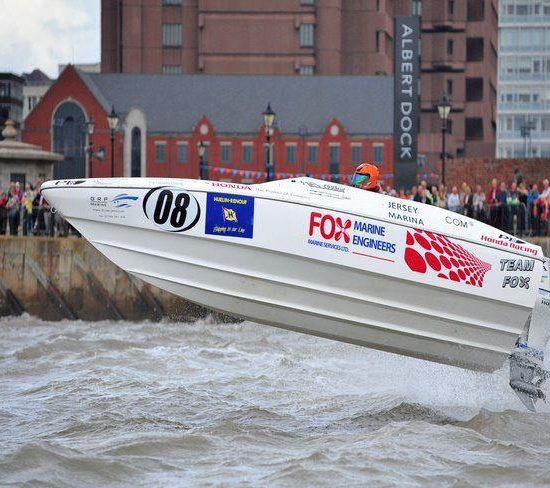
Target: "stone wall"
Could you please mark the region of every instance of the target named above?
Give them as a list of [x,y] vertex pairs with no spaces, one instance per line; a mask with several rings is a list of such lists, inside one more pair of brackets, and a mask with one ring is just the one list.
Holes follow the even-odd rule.
[[510,185],[515,167],[519,169],[526,182],[540,184],[544,178],[550,178],[550,159],[546,158],[520,159],[470,159],[456,159],[447,161],[446,174],[446,183],[451,186],[455,185],[459,186],[464,181],[473,188],[477,184],[481,184],[485,191],[489,186],[492,179],[497,177],[499,181],[504,181]]
[[49,320],[73,319],[94,320],[112,319],[117,320],[159,320],[164,317],[176,320],[194,320],[207,314],[205,309],[150,285],[126,273],[108,260],[84,239],[70,238],[6,237],[0,236],[0,315],[16,315],[24,312]]

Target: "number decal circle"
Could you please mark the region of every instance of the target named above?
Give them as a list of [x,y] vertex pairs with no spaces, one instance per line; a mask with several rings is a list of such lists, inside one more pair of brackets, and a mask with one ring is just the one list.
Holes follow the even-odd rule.
[[143,208],[146,217],[150,220],[158,227],[163,230],[171,232],[182,232],[190,229],[196,225],[200,217],[200,207],[196,198],[190,193],[181,189],[173,187],[161,187],[152,189],[148,192],[144,199]]

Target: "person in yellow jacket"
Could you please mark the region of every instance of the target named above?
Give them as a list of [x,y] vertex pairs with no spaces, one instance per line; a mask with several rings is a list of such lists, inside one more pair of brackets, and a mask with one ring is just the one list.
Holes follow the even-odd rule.
[[22,198],[23,214],[23,235],[27,235],[32,233],[34,221],[33,216],[33,202],[36,195],[33,187],[29,182],[25,186],[25,191]]

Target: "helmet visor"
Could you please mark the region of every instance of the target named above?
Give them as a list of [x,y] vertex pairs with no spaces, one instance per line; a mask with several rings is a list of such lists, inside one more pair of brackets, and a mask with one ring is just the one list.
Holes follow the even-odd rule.
[[352,180],[351,185],[351,186],[356,187],[360,187],[368,183],[370,179],[370,175],[368,174],[363,174],[355,173]]

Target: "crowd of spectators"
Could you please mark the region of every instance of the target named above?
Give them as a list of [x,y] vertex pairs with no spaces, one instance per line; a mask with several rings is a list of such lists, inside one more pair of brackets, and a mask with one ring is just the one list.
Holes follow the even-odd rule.
[[52,213],[49,205],[40,192],[41,181],[37,181],[35,185],[27,182],[24,187],[18,182],[11,182],[8,189],[0,191],[0,235],[13,235],[68,236],[70,229],[68,223],[62,219],[56,218],[56,214]]
[[[397,191],[390,186],[386,187],[384,193],[404,199],[412,200],[450,210],[487,223],[506,232],[521,236],[534,236],[549,235],[550,185],[548,179],[544,179],[540,190],[536,183],[528,184],[517,169],[509,183],[494,178],[485,190],[480,184],[472,188],[464,182],[460,186],[430,185],[425,181],[407,191],[403,189]],[[66,236],[70,234],[79,235],[66,221],[52,212],[48,203],[40,193],[41,181],[33,185],[27,182],[23,189],[19,182],[11,182],[8,190],[0,192],[0,235],[12,235]]]
[[544,179],[540,190],[536,183],[530,184],[525,181],[517,169],[510,182],[500,181],[495,177],[485,189],[479,184],[472,188],[464,182],[460,186],[430,185],[423,181],[408,192],[402,189],[398,192],[387,186],[385,193],[404,199],[408,199],[447,209],[487,223],[503,231],[520,236],[533,236],[550,235],[549,228],[549,217],[550,187],[548,179]]

